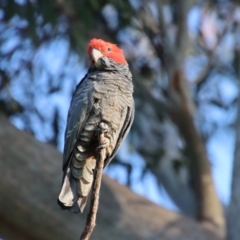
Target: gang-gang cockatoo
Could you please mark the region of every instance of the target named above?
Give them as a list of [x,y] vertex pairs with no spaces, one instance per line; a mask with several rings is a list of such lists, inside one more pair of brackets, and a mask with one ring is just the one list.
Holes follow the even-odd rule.
[[[99,151],[102,147],[106,149],[106,156],[104,162],[104,167],[111,161],[128,133],[133,121],[134,115],[134,106],[132,76],[122,50],[114,44],[98,39],[93,39],[89,42],[88,49],[88,54],[90,62],[90,66],[88,72],[82,80],[77,86],[72,98],[71,104],[69,109],[65,134],[65,141],[63,157],[63,178],[62,185],[58,200],[61,207],[68,209],[74,212],[82,212],[86,204],[87,200],[93,181],[95,169]],[[98,136],[100,132],[104,132],[105,142],[100,144]]]

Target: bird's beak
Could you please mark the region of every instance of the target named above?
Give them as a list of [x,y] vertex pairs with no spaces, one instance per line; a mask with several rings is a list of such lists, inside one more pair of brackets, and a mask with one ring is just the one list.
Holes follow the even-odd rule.
[[103,55],[101,52],[102,51],[96,50],[98,49],[93,48],[91,53],[93,61],[96,63],[97,63],[98,59],[99,59],[104,56]]

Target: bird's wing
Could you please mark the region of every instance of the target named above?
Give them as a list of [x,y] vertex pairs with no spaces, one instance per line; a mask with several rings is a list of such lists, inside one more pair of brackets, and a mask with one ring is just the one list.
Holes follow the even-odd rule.
[[73,150],[77,141],[77,138],[82,130],[89,115],[89,113],[92,107],[91,88],[92,90],[93,85],[92,81],[89,81],[87,74],[77,86],[72,99],[68,113],[67,124],[65,132],[65,141],[63,157],[63,170],[65,169],[69,162],[71,158]]
[[133,99],[132,102],[131,106],[128,106],[128,108],[125,120],[123,126],[121,130],[117,141],[114,149],[112,153],[109,158],[106,159],[104,163],[104,167],[106,167],[108,164],[113,158],[116,154],[121,144],[125,139],[128,134],[129,131],[133,122],[134,119],[135,107]]

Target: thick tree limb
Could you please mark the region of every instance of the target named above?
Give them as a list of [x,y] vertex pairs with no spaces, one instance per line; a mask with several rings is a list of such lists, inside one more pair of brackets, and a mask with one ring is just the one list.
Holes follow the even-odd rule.
[[[165,70],[168,76],[169,82],[168,97],[168,102],[172,105],[166,109],[173,122],[175,123],[185,142],[190,157],[189,160],[190,164],[189,173],[193,175],[194,181],[193,191],[195,192],[198,207],[199,206],[197,215],[199,220],[207,227],[212,229],[217,234],[223,238],[225,235],[225,220],[222,207],[216,192],[211,174],[211,170],[204,144],[194,124],[194,103],[191,98],[189,90],[189,85],[184,75],[183,66],[186,56],[187,48],[189,41],[187,23],[187,13],[192,2],[188,0],[183,0],[179,2],[179,7],[177,17],[177,23],[178,33],[175,42],[172,44],[170,49],[176,49],[178,50],[173,52],[168,49],[162,55],[162,46],[152,41],[153,46],[156,52],[159,57],[164,57],[165,61],[168,65]],[[153,17],[149,14],[144,18],[142,18],[144,29],[150,41],[155,32],[158,27],[157,23],[155,22],[155,27],[150,26],[149,22],[154,23]],[[159,5],[159,10],[161,14],[163,5]],[[146,1],[145,5],[144,9],[147,8]],[[160,17],[161,22],[165,20]],[[163,25],[163,23],[159,23],[159,25]]]
[[198,210],[197,217],[203,224],[205,226],[212,229],[218,236],[224,238],[226,233],[225,219],[223,211],[222,206],[218,198],[211,173],[211,169],[207,153],[203,142],[195,126],[191,108],[192,102],[184,85],[186,81],[182,72],[177,70],[173,80],[172,81],[174,88],[174,93],[178,96],[180,101],[177,103],[176,101],[176,108],[170,111],[170,115],[172,119],[175,123],[181,135],[186,143],[188,152],[190,157],[190,167],[189,171],[191,172],[193,178],[194,188],[197,198]]
[[[51,146],[37,141],[31,136],[23,132],[18,130],[9,123],[7,119],[0,114],[0,174],[1,178],[0,191],[0,237],[6,240],[16,239],[21,240],[51,240],[55,239],[68,240],[75,240],[79,238],[80,231],[79,226],[85,226],[86,214],[74,214],[68,211],[63,211],[56,205],[57,197],[60,189],[61,177],[61,162],[62,155]],[[129,239],[134,240],[139,240],[143,239],[154,240],[158,239],[165,240],[218,240],[215,236],[203,228],[194,221],[177,213],[167,210],[154,204],[145,198],[133,193],[127,188],[121,185],[105,176],[103,176],[100,204],[98,216],[98,226],[92,234],[92,239],[117,240]]]

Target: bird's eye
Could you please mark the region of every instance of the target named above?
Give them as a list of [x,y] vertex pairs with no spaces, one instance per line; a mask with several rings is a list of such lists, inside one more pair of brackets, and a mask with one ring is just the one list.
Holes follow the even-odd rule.
[[111,49],[109,46],[107,49],[108,52],[112,50]]

